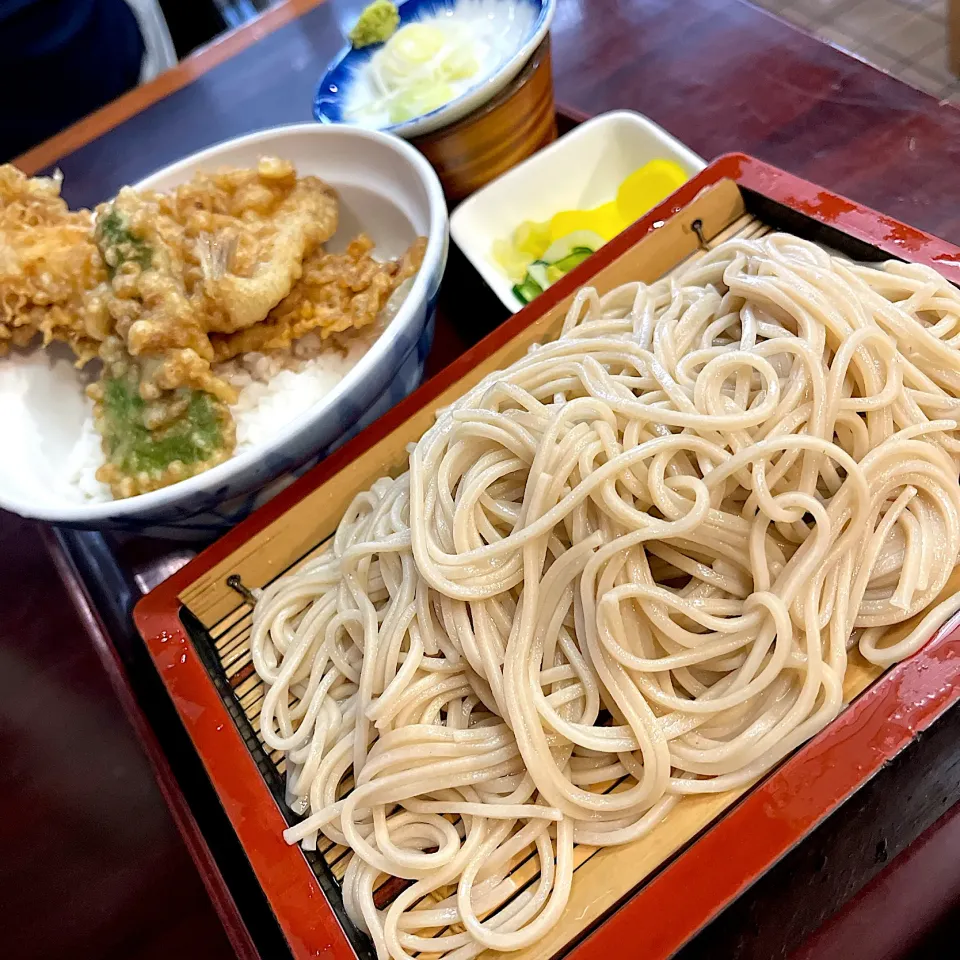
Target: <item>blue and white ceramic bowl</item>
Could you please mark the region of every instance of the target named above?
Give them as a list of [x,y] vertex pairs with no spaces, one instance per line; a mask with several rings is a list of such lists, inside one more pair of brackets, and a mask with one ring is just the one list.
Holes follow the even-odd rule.
[[401,123],[379,123],[350,113],[351,96],[364,81],[364,73],[374,55],[382,48],[381,44],[359,49],[347,46],[334,59],[320,83],[314,101],[314,117],[322,123],[373,126],[408,139],[429,133],[456,122],[490,100],[515,78],[547,35],[554,15],[557,0],[406,0],[399,4],[400,27],[437,17],[458,16],[478,17],[516,26],[508,32],[510,39],[497,66],[477,75],[477,82],[459,95],[436,109]]
[[275,155],[292,161],[301,175],[315,174],[333,184],[340,194],[340,224],[332,247],[364,230],[374,239],[378,257],[398,256],[418,234],[429,238],[423,264],[402,307],[376,342],[331,392],[264,443],[243,451],[206,473],[151,493],[111,502],[83,502],[65,488],[65,471],[87,413],[81,380],[68,355],[41,350],[0,360],[0,507],[26,516],[78,528],[123,531],[175,539],[207,539],[230,528],[419,386],[432,340],[436,300],[448,250],[447,211],[439,181],[424,157],[402,140],[374,131],[309,123],[271,129],[236,139],[193,155],[146,178],[137,187],[167,189],[188,179],[197,168],[214,169],[221,166],[254,166],[262,155]]

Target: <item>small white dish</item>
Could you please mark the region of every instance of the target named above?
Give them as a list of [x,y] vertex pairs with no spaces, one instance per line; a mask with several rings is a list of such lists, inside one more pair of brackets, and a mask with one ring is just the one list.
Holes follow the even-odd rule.
[[563,210],[592,208],[613,199],[619,184],[637,168],[657,158],[675,161],[691,177],[705,167],[704,160],[649,119],[632,111],[615,111],[594,117],[477,191],[453,212],[450,222],[451,235],[466,257],[512,313],[525,306],[513,293],[514,283],[492,258],[493,241],[509,238],[516,227],[524,221],[544,221]]
[[76,455],[88,406],[82,391],[86,377],[73,367],[69,349],[34,350],[0,359],[0,508],[63,525],[181,539],[209,538],[229,528],[419,386],[432,337],[436,300],[448,250],[447,209],[438,178],[423,156],[403,140],[377,132],[342,126],[322,126],[312,122],[264,130],[211,147],[154,173],[134,186],[162,190],[188,180],[196,170],[227,166],[254,167],[261,156],[276,156],[293,162],[299,174],[320,176],[337,189],[340,201],[339,227],[327,247],[337,251],[362,229],[373,238],[377,258],[398,257],[419,234],[428,238],[424,261],[404,302],[384,332],[332,390],[281,429],[267,443],[257,444],[206,472],[159,490],[127,499],[104,502],[79,500],[69,483],[71,454]]

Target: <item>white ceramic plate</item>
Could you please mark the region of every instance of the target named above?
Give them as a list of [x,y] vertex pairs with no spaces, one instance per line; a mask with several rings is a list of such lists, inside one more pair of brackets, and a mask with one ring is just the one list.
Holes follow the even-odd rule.
[[512,313],[524,306],[512,291],[513,283],[491,257],[494,240],[509,238],[521,221],[545,221],[561,210],[591,208],[613,199],[618,186],[633,170],[656,158],[676,161],[691,177],[705,167],[703,159],[644,116],[626,110],[597,115],[479,190],[457,208],[450,220],[451,235],[465,255]]
[[377,257],[397,257],[418,234],[429,237],[423,265],[402,308],[378,340],[330,393],[279,431],[270,442],[245,451],[205,473],[157,491],[124,500],[105,502],[78,502],[68,483],[68,461],[86,414],[82,374],[73,369],[69,349],[38,350],[0,361],[0,506],[22,515],[80,527],[121,530],[171,537],[206,537],[227,529],[347,437],[418,386],[429,341],[437,292],[446,260],[448,236],[447,211],[439,181],[424,157],[402,140],[374,131],[312,123],[270,129],[228,141],[160,170],[135,186],[162,190],[187,180],[196,169],[253,165],[265,154],[292,160],[300,175],[317,175],[334,185],[340,194],[340,223],[330,249],[341,248],[362,229],[374,239]]

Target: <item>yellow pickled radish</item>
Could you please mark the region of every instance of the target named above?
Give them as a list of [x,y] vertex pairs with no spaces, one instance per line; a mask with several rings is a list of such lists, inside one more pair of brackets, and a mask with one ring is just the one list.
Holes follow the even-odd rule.
[[606,241],[611,239],[623,230],[626,224],[620,214],[615,200],[589,210],[569,210],[558,213],[550,220],[550,230],[551,240],[554,241],[577,231],[587,230],[598,234]]
[[642,166],[627,177],[619,187],[615,203],[620,217],[624,222],[624,226],[631,224],[645,214],[688,180],[688,176],[678,164],[672,161],[661,159],[655,159]]
[[[589,244],[592,248],[601,239],[606,243],[668,196],[689,178],[676,162],[657,158],[634,171],[619,186],[615,199],[591,209],[561,211],[545,222],[524,221],[514,231],[510,241],[498,240],[493,245],[493,258],[513,281],[521,282],[532,262],[543,258],[551,245],[576,233],[587,232],[596,235]],[[555,282],[564,271],[548,263],[545,268],[546,281]]]
[[542,256],[552,241],[549,222],[541,222],[525,221],[516,228],[513,235],[513,246],[522,253],[529,254],[532,259],[537,259]]
[[535,256],[517,249],[510,242],[503,240],[495,240],[492,249],[492,254],[494,259],[509,278],[515,282],[521,282],[529,265],[533,262]]

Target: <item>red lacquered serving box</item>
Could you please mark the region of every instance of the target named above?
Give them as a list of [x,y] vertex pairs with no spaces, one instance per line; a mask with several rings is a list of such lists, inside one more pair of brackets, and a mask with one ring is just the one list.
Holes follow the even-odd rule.
[[[355,439],[144,598],[135,609],[136,623],[294,957],[368,957],[371,949],[345,918],[339,898],[337,857],[310,856],[284,842],[280,832],[294,819],[282,804],[282,763],[266,753],[256,734],[260,691],[245,648],[251,610],[234,585],[259,588],[308,556],[328,537],[353,494],[399,461],[404,447],[428,426],[434,410],[488,372],[523,354],[530,343],[553,336],[574,290],[589,282],[604,290],[628,279],[655,280],[710,243],[764,227],[785,229],[865,261],[896,257],[933,266],[954,282],[960,280],[959,249],[750,158],[734,154],[720,159]],[[568,916],[554,935],[514,958],[541,960],[560,954],[605,960],[612,956],[670,957],[818,826],[949,707],[960,695],[960,635],[948,626],[913,658],[883,673],[854,661],[844,688],[853,702],[834,723],[749,791],[691,803],[634,846],[581,852]],[[957,573],[947,587],[960,590]]]

